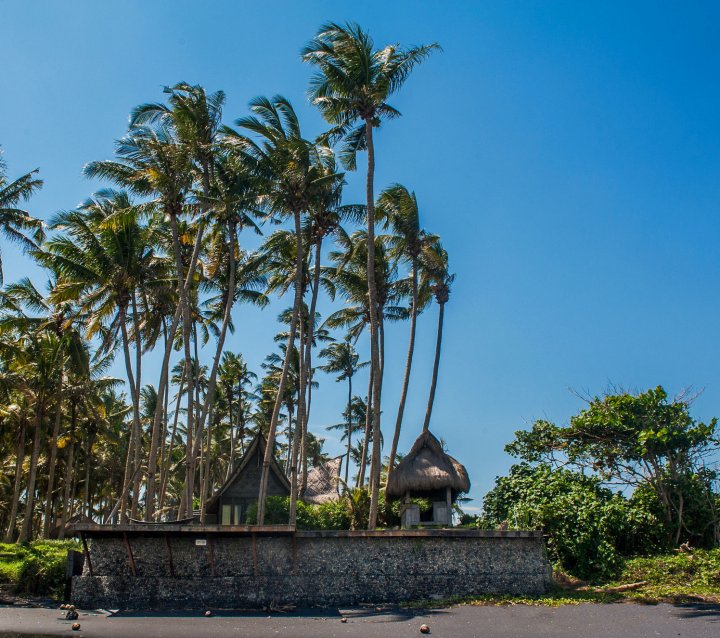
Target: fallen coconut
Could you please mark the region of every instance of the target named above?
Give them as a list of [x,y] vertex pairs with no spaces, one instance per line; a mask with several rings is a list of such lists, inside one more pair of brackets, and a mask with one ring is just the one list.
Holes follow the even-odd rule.
[[80,623],[73,623],[71,628],[72,628],[73,631],[79,631],[81,627]]
[[424,634],[429,634],[430,632],[430,627],[426,624],[422,624],[420,627],[420,632]]
[[347,623],[347,618],[345,617],[341,617],[341,623]]
[[204,617],[211,617],[213,614],[211,610],[207,610],[204,615],[206,616]]

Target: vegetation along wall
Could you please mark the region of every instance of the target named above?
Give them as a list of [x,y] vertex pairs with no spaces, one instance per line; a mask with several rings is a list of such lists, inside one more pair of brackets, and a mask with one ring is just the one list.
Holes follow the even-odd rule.
[[474,530],[417,530],[385,532],[299,532],[285,535],[201,534],[187,530],[171,534],[108,533],[90,537],[83,573],[73,579],[72,601],[81,608],[179,609],[184,608],[256,608],[271,603],[304,606],[328,606],[363,603],[392,603],[494,593],[537,594],[547,591],[551,574],[540,532],[489,532]]

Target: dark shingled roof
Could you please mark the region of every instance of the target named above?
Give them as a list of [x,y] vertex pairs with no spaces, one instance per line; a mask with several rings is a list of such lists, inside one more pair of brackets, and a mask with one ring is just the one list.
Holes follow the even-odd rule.
[[470,488],[470,482],[465,467],[452,457],[443,451],[442,446],[438,439],[428,431],[420,435],[409,452],[390,474],[386,490],[388,496],[402,497],[407,493],[418,493],[429,492],[450,487],[454,496],[461,492],[468,492]]
[[324,463],[320,463],[309,472],[307,476],[307,486],[302,500],[311,504],[321,504],[339,499],[338,484],[338,479],[340,475],[343,457],[339,456]]
[[[259,454],[260,458],[264,458],[267,443],[265,437],[257,433],[245,452],[239,463],[231,475],[206,504],[206,510],[209,514],[217,512],[220,498],[224,492],[234,484],[241,476],[245,471],[246,467],[257,451]],[[272,455],[270,466],[270,471],[273,472],[280,482],[287,489],[288,495],[291,488],[288,479],[280,467],[274,455]]]

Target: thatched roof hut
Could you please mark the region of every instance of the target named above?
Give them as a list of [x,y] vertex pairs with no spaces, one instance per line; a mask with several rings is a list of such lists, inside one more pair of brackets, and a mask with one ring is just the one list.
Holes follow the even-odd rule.
[[443,451],[440,441],[428,431],[420,435],[409,452],[390,474],[386,489],[386,495],[392,497],[403,497],[407,494],[432,498],[436,495],[444,494],[449,487],[454,502],[460,492],[469,492],[470,482],[465,467],[452,457]]
[[321,462],[310,471],[307,476],[307,486],[302,500],[310,504],[321,504],[339,499],[338,485],[341,469],[343,457],[339,456],[324,463]]

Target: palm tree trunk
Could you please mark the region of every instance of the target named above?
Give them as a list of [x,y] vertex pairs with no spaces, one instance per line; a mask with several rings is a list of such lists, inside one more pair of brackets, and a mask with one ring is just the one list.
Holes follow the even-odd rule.
[[[183,340],[185,359],[186,375],[188,384],[186,450],[186,468],[184,500],[181,500],[181,510],[178,517],[183,518],[187,512],[192,513],[194,489],[195,462],[193,439],[195,425],[193,404],[194,400],[195,380],[191,370],[192,361],[191,356],[191,322],[189,300],[188,295],[191,278],[189,272],[194,272],[197,255],[188,266],[188,286],[184,285],[182,257],[179,235],[177,215],[172,213],[170,217],[174,252],[178,283],[178,288],[183,328]],[[202,232],[202,226],[198,231],[199,236]]]
[[25,418],[22,418],[20,426],[20,430],[18,434],[17,452],[15,478],[11,508],[8,526],[3,542],[10,543],[13,541],[15,534],[15,529],[20,498],[22,473],[25,454],[26,432],[27,431]]
[[[88,433],[86,442],[85,461],[84,501],[86,512],[86,516],[88,520],[92,519],[92,503],[90,487],[91,470],[92,464],[91,465],[92,448],[94,436],[93,428],[91,428]],[[135,474],[139,474],[138,470],[138,466],[136,466]],[[130,478],[133,479],[134,475]]]
[[175,443],[181,403],[184,388],[185,378],[185,369],[183,366],[175,408],[172,430],[167,454],[166,461],[161,472],[161,483],[159,497],[159,509],[162,510],[164,506],[169,475],[172,462],[172,454]]
[[51,442],[50,443],[50,453],[48,467],[48,478],[43,523],[43,538],[49,538],[51,529],[52,511],[53,493],[55,485],[55,477],[57,457],[57,445],[62,417],[63,385],[63,375],[61,370],[58,390],[56,411]]
[[208,496],[209,489],[211,485],[210,475],[211,465],[210,461],[212,440],[212,428],[213,410],[211,409],[207,422],[207,441],[204,462],[203,480],[201,483],[200,506],[201,522],[205,523],[205,507]]
[[[126,469],[125,476],[126,486],[130,481],[135,489],[135,483],[133,477],[138,476],[140,438],[140,428],[139,399],[131,362],[129,341],[126,323],[126,315],[125,308],[121,308],[119,312],[119,320],[122,337],[123,347],[127,377],[130,388],[133,411],[133,421],[131,433],[130,444],[128,452],[128,459],[133,458],[132,462],[126,463]],[[138,489],[133,490],[131,509],[131,517],[137,518],[138,504]]]
[[302,429],[302,433],[300,453],[300,470],[301,474],[299,492],[299,497],[302,498],[307,488],[308,462],[307,456],[308,430],[308,425],[309,419],[308,414],[310,409],[312,398],[312,371],[309,363],[305,365],[308,371],[307,392],[307,403],[305,411],[304,423]]
[[[134,324],[136,357],[135,368],[135,395],[137,415],[137,432],[133,463],[135,468],[140,467],[143,452],[142,437],[142,429],[140,421],[140,396],[142,385],[141,381],[142,367],[142,346],[135,290],[132,295],[133,326]],[[142,473],[137,470],[133,483],[133,497],[132,508],[136,515],[139,510],[139,502],[142,478]]]
[[229,460],[225,476],[225,480],[229,479],[231,475],[234,463],[236,439],[235,425],[233,421],[233,388],[231,383],[226,388],[226,392],[228,404],[228,413],[230,442],[230,451]]
[[19,542],[26,542],[30,540],[32,532],[33,514],[35,499],[35,489],[40,449],[42,422],[44,415],[44,396],[41,392],[36,410],[34,429],[33,445],[26,491],[27,495],[23,522],[19,538]]
[[289,509],[289,525],[295,525],[296,521],[298,490],[298,459],[300,444],[300,440],[303,436],[303,425],[305,422],[305,388],[306,381],[305,372],[305,367],[303,359],[304,339],[304,322],[301,318],[299,329],[299,375],[298,406],[295,432],[292,444],[291,467],[291,489]]
[[379,324],[375,270],[374,191],[374,179],[375,163],[372,124],[370,119],[366,119],[365,126],[368,160],[366,184],[367,214],[368,242],[367,276],[368,282],[371,350],[371,366],[374,370],[373,383],[373,441],[371,462],[370,485],[371,497],[368,530],[376,528],[379,496],[381,452],[380,419],[380,402],[382,383],[382,373],[379,346]]
[[299,312],[302,299],[303,283],[303,265],[304,261],[300,210],[294,212],[296,243],[296,258],[295,291],[293,307],[290,324],[288,340],[277,396],[271,417],[266,448],[264,456],[258,498],[258,506],[257,525],[264,525],[265,507],[270,465],[274,451],[274,445],[279,414],[287,381],[290,359],[295,340]]
[[[182,313],[182,304],[178,304],[165,341],[165,347],[158,386],[158,395],[161,395],[169,384],[169,365],[176,333]],[[182,271],[177,271],[178,283],[178,292],[184,289],[186,298],[193,279],[204,232],[204,227],[202,224],[198,230],[189,267],[183,284]],[[153,428],[155,428],[162,418],[162,405],[157,403],[153,421]],[[174,247],[177,234],[177,218],[174,219],[173,243]],[[167,479],[161,490],[161,497],[164,501],[164,492],[167,483]],[[177,250],[176,255],[176,267],[177,265]],[[170,215],[172,221],[174,216]]]
[[64,484],[63,505],[61,519],[60,539],[63,539],[65,535],[65,528],[72,514],[71,490],[74,473],[75,440],[76,418],[76,402],[74,398],[70,398],[71,409],[69,449],[65,467]]
[[234,304],[234,297],[236,274],[235,243],[235,224],[230,224],[228,245],[229,267],[227,286],[227,292],[221,328],[217,344],[210,377],[208,383],[208,387],[198,426],[201,431],[204,426],[215,397],[218,371],[231,315],[232,308]]
[[[162,486],[163,470],[166,464],[167,438],[168,431],[169,409],[170,398],[169,393],[169,386],[167,383],[163,395],[163,407],[162,422],[160,442],[160,448],[158,453],[159,457],[157,462],[160,468],[160,486]],[[162,321],[164,337],[164,344],[167,339],[167,328],[163,317]],[[154,428],[154,419],[153,421],[153,430]]]
[[443,330],[444,310],[445,304],[440,302],[439,308],[437,336],[435,352],[435,356],[432,379],[430,391],[425,418],[423,428],[423,433],[428,432],[432,412],[437,382]]
[[357,487],[363,487],[365,480],[365,474],[367,462],[367,457],[371,435],[372,419],[372,410],[371,405],[373,400],[374,374],[371,365],[369,377],[369,383],[366,407],[366,415],[363,445],[357,483]]
[[321,264],[322,236],[315,243],[314,267],[311,304],[310,306],[308,320],[308,336],[305,347],[305,363],[307,390],[307,401],[302,428],[301,460],[302,468],[300,491],[301,497],[304,493],[307,485],[307,455],[306,451],[307,441],[307,436],[311,403],[312,381],[312,370],[311,366],[312,356],[312,348],[314,337],[315,317],[320,284]]
[[348,438],[345,468],[345,476],[344,480],[345,486],[347,486],[349,475],[349,468],[351,448],[352,417],[352,375],[348,375],[348,391],[347,414],[347,440]]
[[412,266],[412,303],[409,341],[405,372],[392,443],[388,464],[387,476],[389,481],[390,475],[394,468],[406,401],[408,391],[413,359],[416,329],[418,294],[418,269],[417,258],[413,255]]

